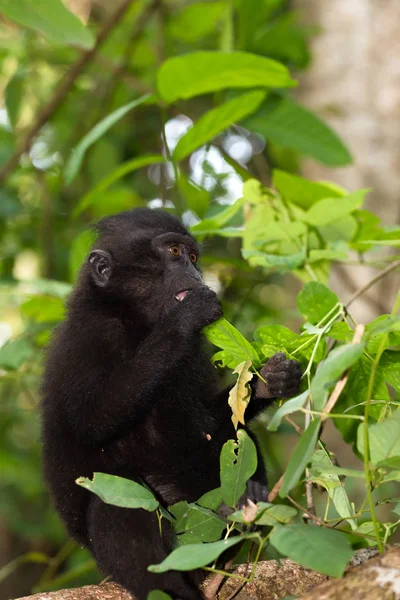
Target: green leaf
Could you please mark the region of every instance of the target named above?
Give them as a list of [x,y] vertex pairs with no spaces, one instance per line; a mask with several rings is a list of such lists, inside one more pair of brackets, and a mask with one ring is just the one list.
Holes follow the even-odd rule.
[[214,561],[226,550],[246,539],[259,539],[258,534],[249,534],[244,536],[236,536],[225,540],[203,544],[191,544],[182,546],[177,548],[170,554],[166,558],[162,563],[155,565],[150,565],[147,570],[154,573],[162,573],[170,570],[187,571],[203,567]]
[[218,22],[221,18],[226,10],[226,6],[225,2],[197,2],[186,7],[177,14],[173,19],[168,29],[171,36],[176,39],[189,44],[197,41],[209,34],[214,33]]
[[67,9],[61,0],[40,0],[40,2],[34,2],[31,0],[0,0],[0,12],[10,19],[24,26],[35,30],[49,39],[52,43],[62,45],[75,45],[85,49],[91,49],[94,44],[94,37],[90,30],[85,27],[78,18]]
[[392,351],[388,350],[383,353],[380,363],[380,370],[386,382],[391,386],[398,392],[400,392],[400,351]]
[[368,191],[367,189],[355,191],[354,193],[342,198],[326,198],[315,203],[304,215],[302,220],[314,226],[325,226],[350,214],[360,207],[364,201],[365,196]]
[[339,304],[339,300],[336,294],[331,291],[323,284],[319,282],[312,281],[305,285],[297,297],[297,306],[300,312],[306,320],[313,324],[319,323],[335,306]]
[[181,192],[186,201],[188,208],[194,212],[198,217],[203,218],[205,213],[209,206],[211,198],[210,192],[204,188],[200,187],[187,177],[183,170],[180,170],[179,175],[178,185]]
[[168,103],[172,103],[179,99],[186,99],[196,96],[229,88],[280,87],[293,87],[297,83],[290,78],[288,71],[283,65],[273,60],[253,54],[239,51],[234,52],[200,51],[177,56],[167,59],[159,69],[157,75],[157,86],[162,99]]
[[265,97],[265,92],[261,91],[254,91],[234,98],[210,110],[201,117],[194,125],[179,141],[174,151],[174,161],[180,161],[190,154],[199,147],[211,140],[217,135],[233,124],[241,120],[247,115],[256,110]]
[[[355,516],[354,508],[348,497],[347,493],[337,473],[333,473],[329,470],[333,468],[331,459],[327,451],[323,448],[316,451],[312,458],[312,463],[310,469],[310,480],[326,489],[331,500],[339,515],[345,518],[351,516]],[[351,517],[348,522],[354,531],[357,527],[357,519]],[[357,475],[364,476],[363,472],[356,471]]]
[[214,345],[223,349],[237,359],[237,364],[247,360],[251,361],[255,369],[260,363],[259,357],[254,349],[251,345],[234,326],[233,326],[225,319],[223,318],[203,329],[203,332],[208,340]]
[[79,477],[76,481],[77,484],[97,495],[104,503],[126,508],[130,508],[134,509],[141,508],[150,512],[154,511],[159,507],[159,503],[150,490],[135,482],[124,478],[103,473],[94,473],[93,480],[85,477]]
[[221,538],[222,531],[225,529],[226,525],[225,521],[219,517],[216,513],[211,510],[195,505],[190,505],[187,517],[186,527],[185,530],[194,535],[202,542],[210,542],[218,540]]
[[61,321],[65,315],[65,311],[64,302],[59,298],[48,296],[34,296],[21,305],[21,312],[28,317],[38,323],[43,323],[47,322],[51,323]]
[[185,531],[186,528],[187,518],[189,510],[189,504],[185,501],[181,501],[173,505],[168,508],[169,512],[173,515],[174,519],[173,521],[173,525],[175,533],[179,534]]
[[318,438],[320,423],[320,419],[314,419],[309,425],[300,438],[292,455],[285,472],[281,489],[279,495],[282,497],[286,497],[294,486],[298,483],[304,471],[314,452],[316,443]]
[[270,269],[277,269],[281,272],[284,272],[296,269],[305,261],[306,254],[304,250],[288,255],[268,254],[264,252],[251,250],[242,250],[242,254],[252,267],[261,266]]
[[151,94],[146,94],[117,109],[103,119],[92,128],[84,137],[78,145],[73,151],[65,167],[65,178],[66,184],[70,184],[74,179],[78,173],[84,158],[86,151],[116,123],[124,117],[131,110],[144,103],[151,98]]
[[295,175],[276,169],[273,172],[273,185],[285,199],[302,208],[307,209],[317,202],[325,198],[331,198],[335,197],[339,198],[347,195],[346,190],[324,182],[313,182],[296,175]]
[[343,166],[351,163],[352,159],[348,149],[333,130],[313,113],[287,97],[279,97],[275,95],[268,98],[260,110],[253,116],[246,120],[244,124],[247,129],[253,130],[263,135],[267,140],[305,155],[310,156],[316,160],[330,166]]
[[[386,419],[379,423],[370,424],[368,429],[369,433],[369,441],[370,457],[372,464],[376,465],[390,458],[400,456],[400,412],[395,412],[390,419]],[[360,423],[357,434],[357,447],[360,453],[364,455],[364,425]]]
[[89,207],[95,205],[97,198],[113,184],[117,181],[134,171],[152,164],[164,162],[164,157],[161,155],[150,155],[148,156],[138,157],[123,163],[103,179],[79,201],[73,212],[73,217],[77,217],[82,212]]
[[201,506],[208,509],[216,511],[218,510],[223,501],[222,492],[220,487],[212,490],[206,493],[199,498],[196,503]]
[[152,590],[147,596],[147,600],[172,600],[171,596],[168,594],[160,590]]
[[378,467],[376,468],[386,468],[390,469],[399,470],[400,472],[400,455],[398,456],[391,456],[391,457],[378,462],[376,466]]
[[229,506],[234,507],[246,489],[246,483],[254,473],[257,467],[257,453],[254,443],[245,431],[242,429],[237,432],[237,442],[233,440],[229,440],[223,446],[220,457],[220,465],[221,487],[224,502]]
[[305,567],[309,568],[333,577],[341,577],[354,552],[346,535],[340,532],[322,527],[300,524],[292,525],[275,527],[269,539],[272,546],[282,554]]
[[26,79],[25,73],[17,71],[9,81],[4,92],[4,98],[8,116],[11,124],[14,129],[17,124],[20,116],[21,103],[23,96]]
[[315,262],[322,260],[337,261],[344,261],[348,260],[348,254],[343,251],[327,249],[316,249],[314,250],[310,250],[308,260],[309,264]]
[[236,215],[245,203],[245,198],[240,198],[231,205],[219,212],[214,216],[203,220],[190,228],[191,234],[198,235],[211,234],[216,233]]
[[345,371],[351,367],[362,355],[366,346],[363,342],[358,344],[353,344],[343,345],[333,349],[324,362],[319,368],[311,383],[311,394],[314,408],[318,411],[322,411],[325,405],[328,390],[332,387]]
[[282,420],[286,415],[290,414],[299,410],[303,407],[306,402],[307,398],[309,394],[309,390],[306,391],[295,397],[287,401],[276,411],[267,428],[270,431],[277,431],[280,425]]
[[4,345],[0,347],[0,368],[8,370],[16,370],[27,361],[31,360],[34,353],[34,349],[31,343],[25,338],[19,338],[17,339],[7,341]]

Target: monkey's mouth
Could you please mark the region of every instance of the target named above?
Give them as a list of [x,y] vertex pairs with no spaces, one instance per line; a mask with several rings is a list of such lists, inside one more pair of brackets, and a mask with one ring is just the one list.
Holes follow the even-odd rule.
[[187,296],[188,290],[183,290],[181,291],[175,295],[175,299],[179,301],[180,302]]

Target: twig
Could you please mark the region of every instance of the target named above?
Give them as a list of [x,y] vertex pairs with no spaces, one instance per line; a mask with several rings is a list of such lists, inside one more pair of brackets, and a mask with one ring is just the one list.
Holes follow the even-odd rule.
[[[332,392],[324,409],[324,414],[321,418],[321,421],[323,421],[327,418],[328,414],[332,411],[346,384],[349,376],[349,371],[347,370],[335,386]],[[365,326],[362,324],[357,325],[351,344],[356,344],[360,342],[365,330]]]
[[376,283],[385,277],[386,275],[400,267],[400,259],[399,259],[386,267],[384,270],[379,273],[368,282],[357,290],[354,293],[344,307],[347,309],[356,299],[362,295],[372,287]]
[[284,477],[284,473],[274,486],[268,496],[268,502],[272,502],[275,500],[279,493],[283,482]]
[[88,64],[93,60],[99,49],[110,33],[123,17],[134,0],[124,0],[106,22],[97,37],[93,48],[83,52],[79,58],[65,75],[61,81],[53,96],[45,107],[39,112],[34,123],[26,133],[16,150],[0,170],[0,184],[4,181],[17,165],[22,155],[29,151],[33,143],[35,138],[42,128],[56,112],[60,107],[68,94],[73,87],[77,79]]
[[[206,587],[203,588],[203,594],[206,600],[214,600],[223,582],[227,575],[220,574],[218,573],[208,581]],[[224,566],[224,570],[226,571],[230,568],[233,563],[236,556],[226,562]]]
[[284,418],[295,430],[299,435],[303,435],[303,431],[287,414]]

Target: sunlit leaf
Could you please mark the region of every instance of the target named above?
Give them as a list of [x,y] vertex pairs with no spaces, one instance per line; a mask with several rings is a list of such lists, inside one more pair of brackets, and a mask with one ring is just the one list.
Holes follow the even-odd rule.
[[178,40],[188,43],[193,43],[207,35],[214,32],[218,22],[226,10],[226,6],[225,2],[197,2],[183,8],[173,19],[168,29],[172,37]]
[[322,283],[313,281],[305,285],[303,289],[299,294],[297,298],[297,305],[300,312],[304,318],[314,324],[319,323],[339,302],[337,295],[332,292]]
[[[400,412],[395,412],[390,419],[386,419],[379,423],[373,423],[369,425],[369,446],[371,462],[375,465],[390,458],[400,456]],[[357,442],[357,447],[360,453],[364,455],[364,424],[360,424],[358,429]]]
[[54,44],[69,45],[74,45],[79,46],[85,49],[91,49],[94,43],[94,37],[90,30],[85,27],[77,17],[66,8],[61,0],[41,0],[37,2],[32,2],[32,0],[0,0],[0,12],[10,19],[14,20],[24,26],[35,30],[46,37]]
[[282,64],[270,59],[254,54],[239,51],[233,52],[200,51],[177,56],[167,59],[159,69],[157,75],[157,86],[162,99],[170,104],[181,98],[185,99],[204,94],[230,88],[291,87],[296,83],[290,77],[288,71]]
[[242,120],[247,115],[254,111],[259,105],[265,97],[265,92],[261,91],[255,91],[236,97],[210,110],[206,113],[195,123],[179,141],[174,151],[174,160],[180,161],[205,143],[211,140],[217,135],[233,124]]
[[226,351],[238,360],[236,364],[245,361],[250,361],[256,368],[260,363],[259,357],[254,349],[251,345],[234,326],[233,326],[225,319],[223,318],[203,329],[203,332],[210,342]]
[[348,196],[341,198],[326,198],[315,203],[304,215],[303,220],[308,223],[315,226],[323,226],[347,216],[361,206],[364,201],[365,196],[368,191],[366,188],[362,190],[358,190]]
[[269,431],[276,431],[281,423],[283,418],[287,415],[297,411],[303,407],[306,402],[307,398],[309,394],[309,390],[307,390],[299,395],[291,399],[286,401],[276,412],[267,427]]
[[273,172],[273,184],[285,199],[302,208],[307,209],[314,204],[324,198],[330,198],[335,197],[339,198],[347,195],[347,191],[327,182],[313,182],[293,174],[276,169]]

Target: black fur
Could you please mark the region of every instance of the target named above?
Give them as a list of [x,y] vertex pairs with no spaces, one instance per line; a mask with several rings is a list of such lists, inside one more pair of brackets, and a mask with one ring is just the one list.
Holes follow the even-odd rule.
[[[57,510],[66,524],[69,534],[91,550],[101,570],[131,591],[138,600],[144,600],[151,589],[163,589],[175,598],[200,599],[197,575],[174,571],[153,575],[146,570],[149,564],[160,562],[173,548],[174,540],[171,526],[164,519],[161,539],[156,515],[142,510],[124,509],[108,505],[74,483],[78,476],[92,477],[93,472],[98,471],[146,482],[166,507],[182,500],[195,501],[205,492],[219,486],[219,456],[222,445],[235,434],[227,401],[228,391],[218,392],[214,369],[202,349],[201,329],[219,318],[222,314],[217,295],[204,285],[193,254],[198,255],[198,246],[178,220],[165,212],[141,209],[117,214],[98,223],[98,239],[81,271],[75,288],[69,300],[67,318],[57,329],[47,357],[43,388],[42,425],[44,468]],[[261,410],[272,392],[282,396],[297,391],[299,378],[296,362],[275,361],[271,391],[258,382],[251,405],[252,417]],[[264,470],[261,463],[253,479],[260,485],[248,485],[248,494],[254,501],[265,499],[267,491]],[[190,290],[181,302],[174,297],[183,290]]]

